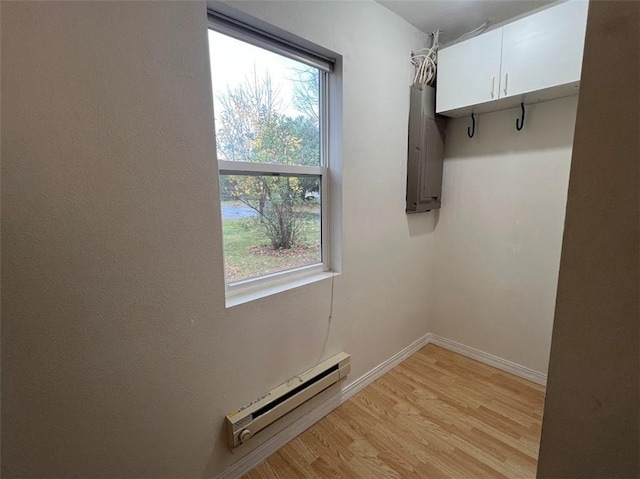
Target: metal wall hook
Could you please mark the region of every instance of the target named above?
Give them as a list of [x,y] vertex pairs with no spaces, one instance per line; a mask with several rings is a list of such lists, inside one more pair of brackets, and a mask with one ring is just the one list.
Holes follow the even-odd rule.
[[470,127],[468,127],[468,134],[469,138],[472,138],[474,136],[475,132],[475,120],[474,113],[471,113],[472,126]]
[[521,110],[522,112],[521,119],[517,119],[516,122],[516,127],[518,131],[521,131],[524,125],[525,115],[525,110],[524,103],[521,103]]

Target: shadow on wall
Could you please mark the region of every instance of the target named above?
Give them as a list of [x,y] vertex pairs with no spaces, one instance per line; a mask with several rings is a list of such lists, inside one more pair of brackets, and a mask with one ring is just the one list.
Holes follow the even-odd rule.
[[497,111],[476,116],[475,121],[475,133],[473,138],[469,138],[467,134],[467,126],[471,125],[470,117],[451,119],[447,121],[445,152],[445,166],[447,159],[447,154],[450,150],[446,145],[453,142],[458,145],[456,149],[456,158],[466,158],[475,157],[479,159],[485,154],[510,153],[515,151],[524,152],[530,150],[545,150],[571,147],[575,120],[558,129],[558,121],[548,121],[553,118],[566,116],[567,106],[572,104],[574,112],[578,97],[574,96],[529,105],[525,105],[526,115],[523,130],[517,131],[515,122],[521,118],[521,110],[519,106],[508,110]]

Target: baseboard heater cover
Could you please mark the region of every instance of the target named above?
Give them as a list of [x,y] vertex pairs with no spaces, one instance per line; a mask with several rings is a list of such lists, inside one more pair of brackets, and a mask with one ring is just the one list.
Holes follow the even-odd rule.
[[228,446],[233,449],[246,442],[258,432],[274,422],[306,401],[347,376],[350,370],[350,355],[342,352],[324,361],[256,399],[248,404],[226,415],[226,425]]

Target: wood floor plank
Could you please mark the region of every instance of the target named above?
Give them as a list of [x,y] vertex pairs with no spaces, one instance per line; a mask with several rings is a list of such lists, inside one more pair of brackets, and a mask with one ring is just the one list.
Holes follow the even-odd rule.
[[244,479],[351,478],[441,478],[445,477],[486,478],[535,478],[545,389],[540,386],[434,345],[428,345],[371,384],[245,475]]

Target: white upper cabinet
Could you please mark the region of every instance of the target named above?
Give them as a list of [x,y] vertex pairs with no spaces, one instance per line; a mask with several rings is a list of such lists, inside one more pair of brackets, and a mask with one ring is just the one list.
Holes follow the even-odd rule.
[[518,95],[580,80],[588,2],[575,0],[563,3],[503,27],[501,96]]
[[529,103],[575,94],[580,80],[588,4],[588,0],[569,0],[468,40],[442,49],[438,55],[438,73],[436,111],[449,116],[464,116],[472,112],[479,113],[512,107],[522,102]]
[[502,35],[502,29],[498,29],[444,49],[438,53],[437,111],[446,111],[474,104],[486,102],[498,98],[500,74]]

